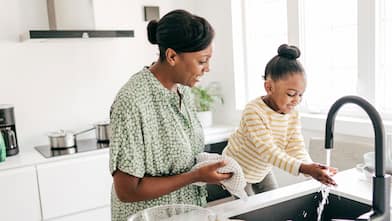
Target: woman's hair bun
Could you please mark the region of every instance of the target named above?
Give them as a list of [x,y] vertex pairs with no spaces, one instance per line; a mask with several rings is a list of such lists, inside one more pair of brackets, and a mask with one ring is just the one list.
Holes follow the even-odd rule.
[[156,20],[152,20],[148,23],[147,30],[148,39],[152,44],[156,44],[158,43],[157,41],[157,37],[156,37],[158,22]]
[[278,54],[280,57],[284,57],[288,59],[295,59],[299,57],[301,53],[298,47],[291,45],[283,44],[279,46],[278,50]]

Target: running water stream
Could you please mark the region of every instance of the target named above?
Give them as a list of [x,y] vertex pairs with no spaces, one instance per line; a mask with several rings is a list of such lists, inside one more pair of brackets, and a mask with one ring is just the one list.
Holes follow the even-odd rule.
[[331,154],[331,150],[333,149],[326,149],[326,166],[330,167],[328,166],[330,166]]
[[[317,209],[318,216],[317,221],[321,221],[322,214],[325,204],[328,204],[328,196],[330,191],[330,187],[326,185],[322,184],[320,192],[321,192],[322,199]],[[331,153],[331,149],[326,149],[326,166],[330,166]]]

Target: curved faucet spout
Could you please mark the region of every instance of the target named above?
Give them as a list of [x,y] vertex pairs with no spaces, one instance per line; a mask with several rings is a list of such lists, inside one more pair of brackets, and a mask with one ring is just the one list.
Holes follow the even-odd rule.
[[334,124],[337,112],[344,104],[349,103],[356,104],[366,111],[367,114],[371,120],[375,135],[375,177],[373,177],[373,212],[370,219],[373,219],[377,217],[377,220],[390,220],[390,176],[385,174],[384,164],[385,160],[384,151],[385,153],[384,140],[384,126],[380,116],[376,109],[371,104],[361,97],[355,96],[345,96],[336,101],[329,110],[326,122],[325,141],[325,148],[329,149],[333,148],[333,138]]
[[352,103],[356,104],[365,110],[372,122],[375,135],[375,149],[376,147],[375,156],[375,161],[376,165],[375,170],[377,176],[384,174],[384,129],[383,123],[379,114],[375,108],[363,98],[356,96],[346,96],[339,99],[333,104],[328,113],[326,122],[325,141],[325,148],[328,149],[333,148],[333,138],[334,124],[337,112],[344,104],[348,103]]

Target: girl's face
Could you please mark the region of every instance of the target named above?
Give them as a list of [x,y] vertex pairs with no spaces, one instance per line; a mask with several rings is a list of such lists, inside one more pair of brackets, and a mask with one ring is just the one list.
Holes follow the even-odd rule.
[[209,45],[207,48],[200,51],[194,52],[189,52],[178,54],[178,61],[176,67],[176,82],[187,86],[192,87],[197,83],[204,74],[204,73],[209,71],[209,61],[212,55],[212,45]]
[[271,102],[272,108],[277,112],[285,114],[290,112],[301,102],[302,96],[305,90],[306,86],[306,81],[303,73],[293,73],[282,79],[274,81],[271,79],[267,79],[265,82],[265,90],[267,91],[268,101]]

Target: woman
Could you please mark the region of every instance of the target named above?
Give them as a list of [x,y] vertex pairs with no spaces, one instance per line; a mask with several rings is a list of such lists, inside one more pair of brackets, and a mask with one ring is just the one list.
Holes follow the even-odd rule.
[[215,172],[218,168],[224,166],[226,162],[221,162],[203,167],[196,170],[191,170],[195,163],[195,156],[204,150],[203,132],[197,117],[192,101],[190,89],[204,73],[209,71],[209,60],[212,54],[212,48],[211,43],[214,36],[213,28],[205,19],[191,14],[182,10],[175,10],[165,15],[159,22],[151,21],[148,25],[148,38],[151,43],[159,45],[159,60],[132,76],[119,92],[112,106],[111,115],[111,124],[112,132],[110,152],[110,170],[113,177],[112,202],[112,220],[125,220],[130,215],[146,208],[159,205],[179,203],[205,206],[207,193],[204,187],[198,187],[190,184],[197,182],[218,183],[222,180],[229,178],[231,174],[222,174]]

